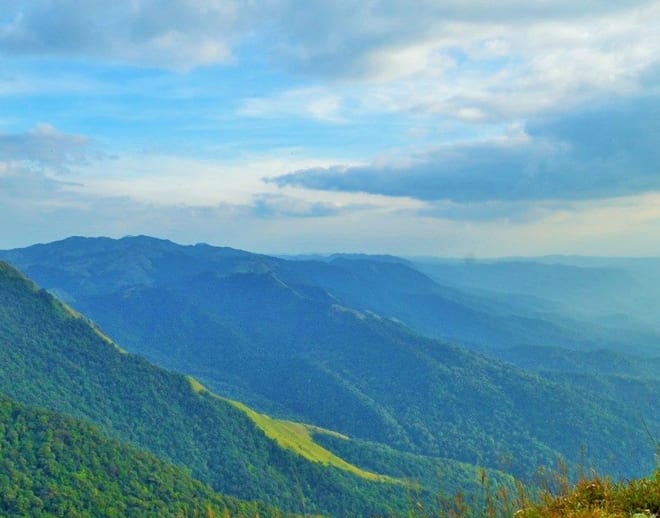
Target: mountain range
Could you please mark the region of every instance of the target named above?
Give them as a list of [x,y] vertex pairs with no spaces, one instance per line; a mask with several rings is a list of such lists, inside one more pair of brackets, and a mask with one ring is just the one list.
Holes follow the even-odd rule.
[[[628,336],[623,328],[603,342],[607,329],[594,319],[569,318],[553,299],[515,289],[509,299],[491,285],[468,289],[467,283],[438,284],[411,260],[363,256],[284,259],[206,245],[185,246],[142,236],[120,240],[75,238],[0,254],[42,285],[92,319],[122,347],[167,368],[195,376],[212,391],[278,417],[302,421],[352,436],[364,449],[387,447],[390,454],[448,458],[528,476],[541,464],[552,464],[559,455],[572,463],[583,462],[624,477],[649,471],[653,465],[653,444],[649,442],[643,423],[655,430],[660,422],[655,403],[660,393],[652,326],[641,326]],[[318,437],[326,447],[347,453],[346,446],[329,436]],[[594,352],[604,348],[617,360],[618,370]],[[575,278],[584,270],[587,288],[593,271],[583,267],[569,270]],[[611,282],[619,290],[626,277],[615,273]]]

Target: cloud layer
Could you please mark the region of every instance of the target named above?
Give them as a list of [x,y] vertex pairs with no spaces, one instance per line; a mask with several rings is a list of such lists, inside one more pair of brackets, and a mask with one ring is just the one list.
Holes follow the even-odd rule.
[[33,130],[23,133],[4,134],[0,133],[0,161],[25,161],[36,164],[62,168],[69,164],[83,162],[92,152],[90,139],[84,136],[67,134],[60,132],[48,124],[39,124]]
[[660,98],[651,97],[611,104],[559,117],[538,120],[528,123],[524,133],[483,142],[472,142],[441,146],[436,150],[401,160],[356,167],[339,166],[301,170],[266,180],[281,187],[290,186],[321,190],[356,192],[409,197],[427,201],[448,200],[461,203],[500,200],[514,201],[529,200],[575,200],[623,196],[660,189]]
[[197,0],[183,0],[163,2],[152,0],[139,0],[119,3],[100,0],[38,0],[34,1],[2,1],[5,20],[0,27],[0,52],[10,55],[90,56],[111,61],[122,61],[188,69],[196,66],[228,62],[231,58],[230,45],[234,37],[245,29],[243,17],[249,15],[251,11],[235,1],[209,2]]

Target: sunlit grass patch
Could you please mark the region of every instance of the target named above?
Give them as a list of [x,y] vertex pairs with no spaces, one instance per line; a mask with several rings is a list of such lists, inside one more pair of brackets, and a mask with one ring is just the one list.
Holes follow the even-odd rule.
[[278,443],[281,447],[293,451],[309,460],[341,469],[352,473],[368,480],[393,483],[398,481],[392,478],[367,471],[347,462],[313,441],[313,433],[328,433],[348,440],[348,438],[337,433],[317,427],[285,420],[275,419],[255,411],[239,402],[227,400],[233,405],[245,412],[266,435]]

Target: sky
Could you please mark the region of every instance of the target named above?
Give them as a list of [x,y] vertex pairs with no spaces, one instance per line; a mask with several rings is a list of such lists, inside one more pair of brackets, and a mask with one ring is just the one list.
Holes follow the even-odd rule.
[[20,247],[74,235],[118,237],[145,234],[185,243],[203,242],[274,254],[353,252],[469,257],[563,254],[660,257],[660,1],[584,0],[418,0],[414,1],[228,0],[0,0],[0,248]]

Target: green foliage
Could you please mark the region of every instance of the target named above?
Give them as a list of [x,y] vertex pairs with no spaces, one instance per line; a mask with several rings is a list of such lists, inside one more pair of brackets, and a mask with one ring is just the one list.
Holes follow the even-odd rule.
[[613,482],[608,478],[599,476],[590,479],[582,478],[573,486],[564,483],[563,490],[558,493],[547,490],[543,491],[537,501],[527,503],[517,515],[521,518],[638,518],[658,516],[660,512],[660,466],[651,477],[645,479],[633,480],[626,482]]
[[[30,273],[101,324],[120,344],[164,366],[196,376],[212,390],[279,417],[315,423],[363,439],[383,443],[424,460],[421,455],[450,458],[525,475],[560,456],[610,472],[615,478],[635,476],[652,469],[652,449],[640,424],[640,409],[654,434],[660,425],[657,382],[620,377],[630,370],[619,362],[626,354],[607,361],[590,355],[567,354],[557,362],[559,374],[535,374],[438,341],[424,338],[383,315],[393,317],[429,335],[454,337],[484,346],[539,345],[588,348],[607,346],[656,346],[658,337],[615,333],[594,324],[581,329],[580,322],[546,318],[550,306],[532,297],[507,293],[495,298],[474,296],[436,285],[401,261],[343,260],[293,262],[208,246],[181,247],[168,242],[141,237],[116,241],[76,239],[14,252],[10,255]],[[387,500],[393,512],[402,501],[395,485],[374,485],[315,463],[305,463],[253,434],[255,429],[231,414],[233,410],[203,393],[173,399],[181,380],[132,366],[139,361],[131,357],[114,369],[129,373],[107,379],[80,359],[80,346],[63,379],[77,379],[75,367],[82,370],[83,394],[95,394],[85,405],[67,389],[58,394],[59,379],[48,374],[49,394],[59,407],[100,423],[104,431],[122,436],[192,469],[195,475],[232,494],[269,498],[290,508],[316,510],[381,513]],[[358,442],[332,447],[322,436],[316,440],[359,468],[399,478],[408,471],[424,492],[431,483],[430,468],[419,473],[395,455],[378,455]],[[131,388],[108,407],[99,394],[118,384]],[[47,396],[25,382],[20,395],[35,403]],[[199,425],[200,414],[212,429],[226,418],[229,437]],[[648,376],[656,363],[632,363],[638,376]],[[336,491],[352,495],[343,508],[334,506]],[[36,364],[32,358],[26,374],[48,368],[50,360]],[[174,430],[169,436],[151,430],[161,422]],[[174,415],[163,418],[163,408],[152,401],[160,398]],[[20,370],[22,363],[8,363],[7,385],[12,385],[10,369]],[[537,367],[549,357],[532,355],[527,359]],[[610,277],[598,271],[590,289]],[[540,313],[515,313],[529,303]],[[113,408],[134,397],[129,410]],[[233,440],[242,434],[249,438],[247,447]],[[566,366],[579,363],[579,369],[565,375]],[[572,273],[567,283],[582,288]],[[67,365],[59,355],[54,365]],[[324,486],[307,482],[318,478]]]
[[641,380],[655,380],[660,382],[660,350],[655,358],[645,358],[603,349],[586,352],[557,347],[541,347],[530,346],[526,347],[517,347],[503,350],[496,352],[498,357],[527,369],[546,373],[552,373],[568,375],[586,375],[596,379],[606,376],[614,376],[630,378]]
[[378,443],[372,443],[324,434],[315,434],[314,439],[343,458],[373,471],[384,473],[417,487],[421,498],[427,505],[432,502],[437,494],[454,494],[460,491],[466,494],[481,493],[481,479],[485,471],[493,487],[505,487],[511,489],[515,488],[515,480],[510,475],[493,470],[484,470],[475,466],[446,458],[430,457],[402,452]]
[[340,470],[312,462],[283,449],[264,435],[244,413],[230,404],[208,394],[195,392],[186,377],[157,368],[135,356],[121,353],[104,339],[84,320],[74,315],[45,291],[39,290],[7,265],[0,272],[0,390],[21,403],[49,408],[96,424],[103,433],[133,444],[175,464],[187,467],[195,477],[210,485],[214,490],[249,500],[259,500],[287,510],[336,514],[344,512],[355,516],[381,514],[390,509],[402,509],[405,505],[405,491],[396,485],[370,482]]
[[330,435],[339,435],[332,432],[326,432],[319,428],[295,422],[272,418],[264,414],[258,413],[239,402],[231,401],[229,402],[245,413],[270,438],[277,442],[281,447],[293,451],[299,455],[312,461],[331,466],[347,471],[367,480],[389,483],[395,483],[400,482],[392,478],[367,471],[347,462],[316,443],[312,437],[312,433]]
[[[529,297],[518,300],[513,293],[494,299],[437,285],[403,260],[338,257],[322,261],[290,261],[209,246],[182,247],[166,241],[141,237],[118,240],[76,238],[7,253],[48,287],[68,296],[76,308],[91,316],[122,345],[166,367],[193,375],[214,391],[278,417],[312,423],[362,439],[384,443],[403,451],[445,457],[513,472],[518,476],[530,475],[537,465],[551,463],[558,455],[577,463],[583,446],[587,448],[587,462],[616,476],[635,476],[652,468],[651,449],[639,427],[639,405],[630,405],[637,388],[642,388],[645,401],[660,399],[660,385],[650,383],[613,390],[592,378],[583,382],[574,377],[535,374],[435,340],[426,339],[390,319],[375,315],[391,316],[429,335],[453,337],[485,346],[509,347],[516,344],[602,347],[609,344],[610,329],[581,328],[580,322],[547,320],[546,306]],[[515,264],[504,267],[507,280],[522,272],[520,281],[535,289],[535,276],[557,294],[567,285],[591,292],[613,279],[612,289],[626,280],[607,271],[589,272],[579,268],[550,268]],[[641,406],[653,431],[660,427],[658,413],[649,405]],[[594,357],[579,357],[582,368],[603,367]],[[655,364],[633,365],[640,374],[651,372]],[[625,334],[626,346],[634,347],[640,336]],[[538,312],[516,313],[530,302]],[[568,355],[560,365],[575,363],[576,355]],[[620,365],[621,354],[608,364]]]
[[[650,451],[632,410],[611,400],[574,390],[571,385],[560,380],[554,382],[466,350],[419,336],[395,322],[344,308],[323,295],[284,283],[274,275],[237,274],[221,277],[205,274],[166,286],[138,287],[79,302],[125,345],[169,367],[191,373],[215,391],[288,418],[310,422],[359,438],[414,453],[455,458],[464,462],[513,472],[519,476],[530,475],[537,465],[551,463],[558,455],[577,462],[582,447],[587,446],[590,463],[625,476],[634,475],[640,469],[650,469]],[[144,324],[156,320],[162,324],[156,327]]]
[[94,427],[64,416],[43,410],[26,408],[0,394],[0,515],[41,517],[52,516],[94,517],[110,517],[221,516],[226,512],[232,515],[274,517],[282,515],[277,510],[260,504],[244,502],[215,494],[208,487],[193,479],[182,469],[166,463],[153,456],[105,437]]

